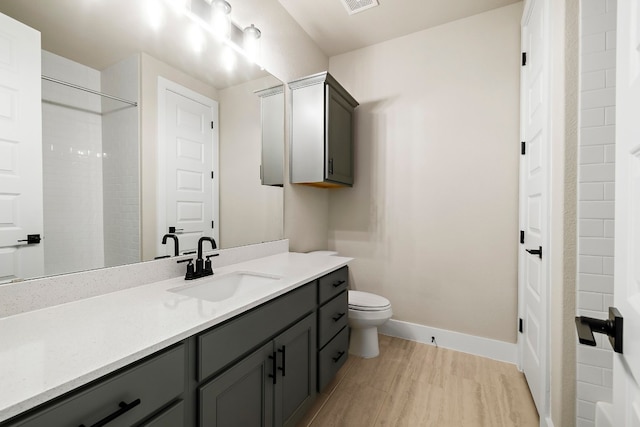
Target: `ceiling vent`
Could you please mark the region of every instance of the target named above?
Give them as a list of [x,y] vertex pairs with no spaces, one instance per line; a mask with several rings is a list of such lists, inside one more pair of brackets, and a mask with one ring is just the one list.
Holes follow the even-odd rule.
[[379,6],[378,0],[342,0],[343,3],[349,14],[352,15],[374,7]]

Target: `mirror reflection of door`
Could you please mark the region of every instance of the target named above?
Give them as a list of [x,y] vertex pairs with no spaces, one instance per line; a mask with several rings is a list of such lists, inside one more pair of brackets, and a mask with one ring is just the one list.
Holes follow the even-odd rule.
[[175,227],[175,232],[179,237],[181,252],[196,250],[198,239],[203,236],[213,237],[219,243],[218,198],[218,106],[217,102],[160,77],[159,82],[158,171],[164,171],[158,173],[158,234],[157,238],[158,254],[172,254],[172,248],[161,244],[161,237],[169,231],[169,227]]
[[30,244],[18,240],[27,240],[27,234],[43,234],[42,197],[41,114],[40,55],[40,33],[0,13],[0,47],[0,99],[0,283],[42,275],[44,271],[43,243]]

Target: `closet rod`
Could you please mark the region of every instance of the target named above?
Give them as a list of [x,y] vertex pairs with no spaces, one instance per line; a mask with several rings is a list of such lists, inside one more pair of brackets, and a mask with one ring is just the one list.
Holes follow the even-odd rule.
[[118,101],[137,107],[138,103],[121,98],[106,94],[87,88],[67,82],[49,77],[45,75],[41,75],[42,79],[59,84],[70,87],[104,97]]

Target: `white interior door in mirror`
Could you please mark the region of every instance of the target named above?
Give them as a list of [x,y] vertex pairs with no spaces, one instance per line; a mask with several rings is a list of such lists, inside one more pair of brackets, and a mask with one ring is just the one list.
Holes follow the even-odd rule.
[[161,243],[162,236],[169,232],[169,227],[174,227],[179,237],[181,252],[196,250],[198,239],[203,236],[212,237],[219,241],[217,172],[218,166],[218,107],[217,102],[161,78],[159,86],[162,95],[159,100],[159,123],[158,208],[158,254],[173,254],[172,244],[165,247]]
[[42,276],[44,272],[43,243],[31,244],[18,241],[26,239],[29,234],[43,234],[42,196],[41,78],[40,74],[41,64],[40,36],[39,32],[0,13],[0,283],[16,279]]
[[614,354],[613,414],[615,426],[625,427],[640,426],[640,123],[637,118],[640,108],[640,2],[636,0],[618,0],[618,11],[616,101],[616,206],[614,303],[623,316],[623,354]]

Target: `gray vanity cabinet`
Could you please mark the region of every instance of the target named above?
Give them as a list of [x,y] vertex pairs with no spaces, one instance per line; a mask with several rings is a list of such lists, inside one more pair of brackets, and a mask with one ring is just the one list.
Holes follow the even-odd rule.
[[354,181],[354,120],[355,108],[360,104],[329,74],[324,72],[288,83],[291,90],[292,113],[291,120],[291,141],[290,160],[291,182],[323,187],[333,187],[352,186]]
[[271,341],[241,360],[199,389],[200,425],[213,427],[222,426],[236,427],[255,426],[293,426],[307,412],[315,397],[315,314],[310,314]]

